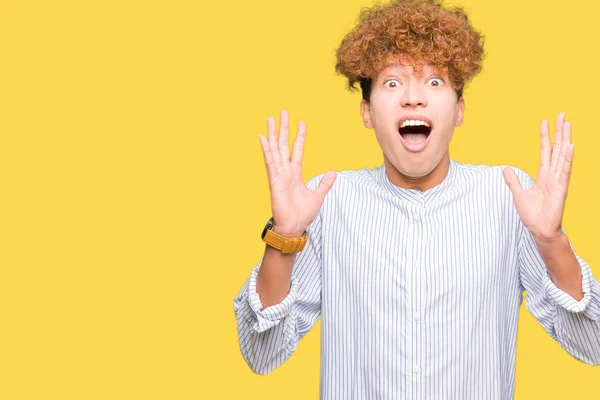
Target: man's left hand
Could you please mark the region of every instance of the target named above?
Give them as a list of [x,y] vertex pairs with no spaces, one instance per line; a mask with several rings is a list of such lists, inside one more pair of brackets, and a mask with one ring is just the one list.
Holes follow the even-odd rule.
[[571,144],[571,123],[564,120],[564,113],[560,113],[557,117],[554,139],[554,144],[552,148],[549,136],[548,121],[543,119],[540,128],[541,150],[539,171],[535,183],[530,189],[524,190],[516,174],[512,168],[504,168],[502,172],[505,180],[512,193],[515,206],[523,223],[537,239],[550,242],[562,235],[561,222],[564,211],[572,165],[575,144]]

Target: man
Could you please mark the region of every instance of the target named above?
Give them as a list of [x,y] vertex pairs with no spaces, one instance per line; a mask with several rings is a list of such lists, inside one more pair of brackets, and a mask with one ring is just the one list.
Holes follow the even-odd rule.
[[337,55],[337,70],[347,77],[351,88],[358,83],[362,90],[361,114],[366,127],[374,129],[385,160],[379,168],[326,173],[303,184],[301,170],[306,125],[302,121],[290,155],[287,142],[289,126],[287,111],[282,111],[279,138],[273,118],[268,119],[268,138],[260,136],[270,187],[273,218],[263,232],[263,240],[268,243],[263,257],[234,301],[242,354],[254,372],[266,374],[284,362],[321,315],[322,320],[321,393],[322,399],[406,399],[410,398],[479,399],[513,399],[514,390],[517,321],[524,290],[528,291],[526,307],[554,339],[576,358],[590,364],[600,365],[600,287],[586,262],[574,253],[561,224],[574,152],[570,139],[571,127],[562,113],[557,117],[554,147],[550,144],[547,120],[541,124],[541,166],[535,183],[524,171],[510,167],[462,164],[449,158],[449,145],[455,126],[461,126],[465,112],[464,85],[480,71],[483,54],[482,37],[471,27],[462,9],[444,9],[438,2],[404,0],[363,11],[358,25],[342,42]]

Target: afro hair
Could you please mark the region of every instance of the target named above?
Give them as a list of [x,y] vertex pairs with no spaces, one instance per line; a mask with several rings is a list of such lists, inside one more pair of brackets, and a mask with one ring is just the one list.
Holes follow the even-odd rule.
[[441,0],[397,0],[386,4],[380,3],[361,11],[356,27],[344,37],[337,51],[336,71],[348,78],[348,88],[355,91],[357,83],[361,86],[364,100],[369,101],[371,82],[392,60],[413,66],[418,74],[426,62],[437,71],[448,74],[454,88],[460,98],[465,84],[481,71],[484,54],[483,43],[485,38],[470,25],[466,12],[461,7],[443,8]]

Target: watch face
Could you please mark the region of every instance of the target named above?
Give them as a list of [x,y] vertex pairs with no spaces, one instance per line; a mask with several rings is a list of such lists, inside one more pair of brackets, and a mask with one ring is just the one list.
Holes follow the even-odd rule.
[[263,230],[261,237],[261,240],[265,238],[264,237],[266,234],[267,230],[268,230],[272,229],[273,225],[273,218],[270,218],[265,227]]

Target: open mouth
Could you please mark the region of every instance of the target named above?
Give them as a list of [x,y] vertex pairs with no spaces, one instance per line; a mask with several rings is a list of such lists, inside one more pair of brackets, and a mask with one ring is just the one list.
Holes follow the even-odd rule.
[[422,152],[428,145],[433,126],[431,120],[423,116],[418,116],[406,116],[401,119],[398,130],[402,144],[409,152]]
[[409,122],[408,124],[403,123],[399,128],[399,132],[403,139],[408,143],[416,145],[425,142],[429,136],[431,132],[431,128],[428,124],[424,123],[410,124],[413,122]]

